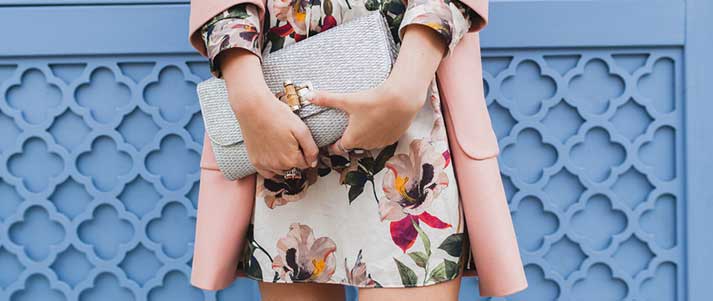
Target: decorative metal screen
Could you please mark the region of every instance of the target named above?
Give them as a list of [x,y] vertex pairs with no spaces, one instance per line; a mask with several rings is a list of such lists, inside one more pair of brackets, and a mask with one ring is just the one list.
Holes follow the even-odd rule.
[[[711,24],[705,13],[713,11],[713,5],[702,0],[567,1],[492,1],[491,23],[482,34],[485,93],[501,151],[500,164],[530,286],[527,290],[506,300],[708,300],[713,239],[707,231],[713,198],[711,144],[713,97],[710,82],[713,61],[704,50],[713,45],[696,25]],[[209,76],[207,62],[187,44],[188,4],[163,1],[112,1],[34,2],[0,0],[0,104],[0,300],[259,300],[257,284],[245,278],[219,293],[202,291],[189,285],[203,128],[194,85]],[[476,279],[464,279],[461,300],[478,300]],[[356,290],[348,290],[350,300],[356,300]]]

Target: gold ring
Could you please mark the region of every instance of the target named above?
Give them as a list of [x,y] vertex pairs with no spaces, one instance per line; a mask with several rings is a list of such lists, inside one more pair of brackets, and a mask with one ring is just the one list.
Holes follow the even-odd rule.
[[302,173],[301,169],[297,168],[298,167],[294,167],[289,170],[285,171],[285,173],[282,177],[286,180],[297,180],[302,178]]

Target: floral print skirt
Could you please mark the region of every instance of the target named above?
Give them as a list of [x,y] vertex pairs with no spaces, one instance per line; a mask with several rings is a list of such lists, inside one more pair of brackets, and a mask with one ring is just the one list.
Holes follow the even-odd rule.
[[340,153],[334,145],[321,147],[318,167],[305,169],[301,180],[284,180],[279,176],[267,180],[258,175],[255,205],[246,240],[238,268],[250,278],[263,281],[284,283],[303,282],[331,283],[363,287],[409,287],[429,285],[453,279],[462,273],[463,269],[474,269],[465,228],[465,224],[443,119],[438,88],[434,79],[431,84],[430,96],[404,135],[392,145],[358,154]]

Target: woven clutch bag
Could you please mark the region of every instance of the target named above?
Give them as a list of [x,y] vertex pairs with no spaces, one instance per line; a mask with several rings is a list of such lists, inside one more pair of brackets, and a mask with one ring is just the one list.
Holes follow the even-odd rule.
[[[398,50],[385,19],[379,10],[346,22],[335,27],[263,56],[262,68],[266,82],[271,91],[276,94],[282,90],[284,81],[301,82],[310,82],[315,89],[339,92],[352,92],[368,89],[379,85],[387,78],[395,61]],[[205,127],[219,168],[226,178],[233,180],[245,177],[256,172],[248,158],[247,151],[238,121],[230,105],[224,80],[214,77],[197,84],[197,91]],[[348,117],[346,113],[336,108],[324,107],[309,103],[300,108],[297,113],[309,128],[316,143],[320,147],[333,143],[341,137],[348,124]]]

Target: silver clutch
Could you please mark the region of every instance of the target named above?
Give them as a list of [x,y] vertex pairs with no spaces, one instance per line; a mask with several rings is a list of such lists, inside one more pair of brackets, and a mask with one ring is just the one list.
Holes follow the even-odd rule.
[[[266,82],[271,91],[276,94],[282,90],[284,81],[301,82],[310,82],[314,89],[340,92],[351,92],[368,89],[379,85],[387,78],[395,61],[398,50],[385,18],[379,10],[346,22],[335,27],[263,56],[262,68]],[[214,77],[197,84],[197,91],[205,127],[219,168],[226,178],[233,180],[253,174],[257,171],[249,160],[239,123],[230,105],[224,80]],[[316,143],[320,147],[333,143],[341,137],[348,123],[348,117],[346,113],[338,109],[307,103],[296,112],[309,128]]]

